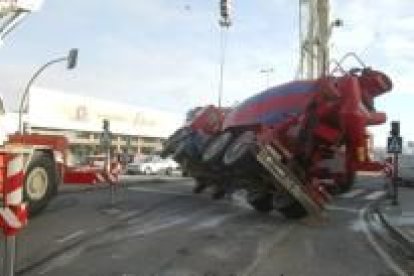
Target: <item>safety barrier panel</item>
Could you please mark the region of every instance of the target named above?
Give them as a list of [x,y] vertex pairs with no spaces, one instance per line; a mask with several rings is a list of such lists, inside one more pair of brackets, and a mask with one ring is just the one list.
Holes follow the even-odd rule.
[[0,183],[2,198],[2,205],[0,208],[0,225],[3,231],[6,241],[4,267],[4,271],[3,275],[9,276],[14,275],[15,267],[15,258],[16,236],[19,231],[27,224],[27,219],[28,217],[26,205],[23,201],[24,166],[24,155],[15,153],[0,152]]
[[383,165],[383,172],[386,178],[392,178],[393,174],[394,167],[393,162],[391,158],[386,158],[386,159]]
[[95,178],[93,182],[94,184],[97,183],[108,183],[111,185],[115,185],[118,183],[119,179],[119,175],[121,172],[121,166],[119,162],[112,162],[110,166],[109,171],[104,170],[104,171],[95,173]]

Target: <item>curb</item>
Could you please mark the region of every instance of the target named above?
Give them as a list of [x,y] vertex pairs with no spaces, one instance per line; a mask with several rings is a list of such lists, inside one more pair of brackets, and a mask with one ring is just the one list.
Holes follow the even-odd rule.
[[414,240],[405,234],[399,229],[391,223],[387,217],[387,215],[383,214],[383,213],[380,206],[376,205],[373,210],[378,216],[381,222],[381,223],[394,239],[408,248],[413,255],[414,255]]

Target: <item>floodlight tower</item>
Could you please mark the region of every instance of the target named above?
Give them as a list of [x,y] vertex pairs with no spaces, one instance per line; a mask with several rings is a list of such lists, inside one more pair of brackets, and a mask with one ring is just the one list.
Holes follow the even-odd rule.
[[298,73],[298,78],[315,78],[323,75],[328,71],[329,57],[329,41],[333,28],[336,27],[342,26],[342,21],[338,19],[331,22],[329,18],[330,9],[329,0],[299,0],[299,43],[300,57]]

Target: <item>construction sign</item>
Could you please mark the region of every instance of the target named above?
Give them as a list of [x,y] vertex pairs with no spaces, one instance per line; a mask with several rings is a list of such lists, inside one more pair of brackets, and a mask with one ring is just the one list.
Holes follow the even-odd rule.
[[402,137],[398,136],[390,136],[392,137],[388,137],[387,146],[387,152],[390,153],[396,153],[401,154],[402,152],[403,142]]

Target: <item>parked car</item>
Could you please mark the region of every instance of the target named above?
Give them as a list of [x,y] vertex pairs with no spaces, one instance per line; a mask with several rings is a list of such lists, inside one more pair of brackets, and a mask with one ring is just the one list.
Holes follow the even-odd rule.
[[143,174],[147,175],[156,174],[161,174],[172,175],[174,171],[179,170],[179,164],[170,158],[164,159],[157,155],[153,155],[146,158],[142,161],[138,163],[134,163],[128,164],[127,169],[127,174]]
[[140,162],[135,162],[127,164],[126,169],[126,174],[131,175],[139,174],[141,173],[140,170]]

